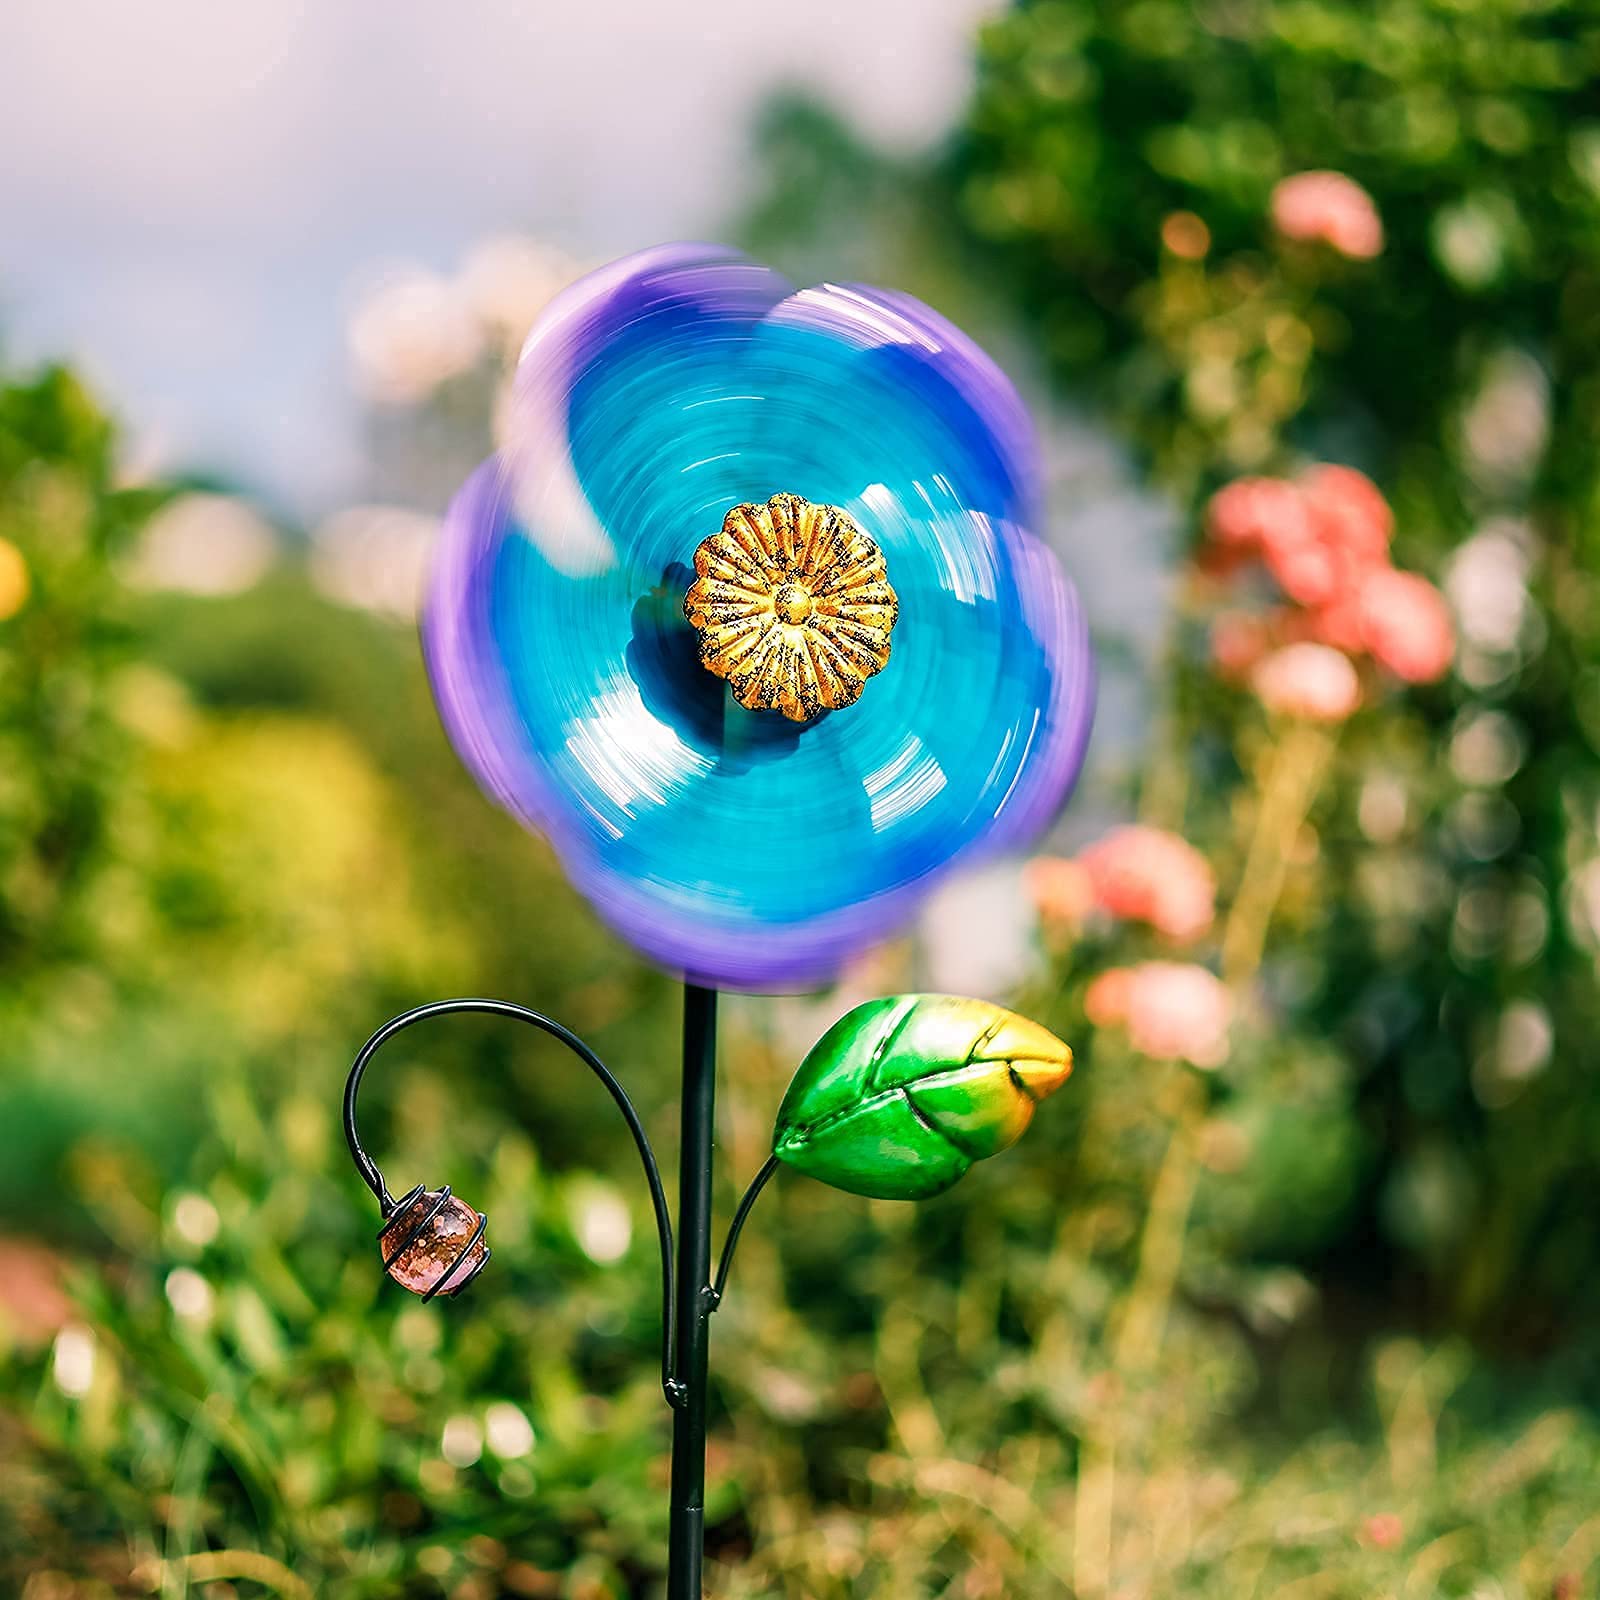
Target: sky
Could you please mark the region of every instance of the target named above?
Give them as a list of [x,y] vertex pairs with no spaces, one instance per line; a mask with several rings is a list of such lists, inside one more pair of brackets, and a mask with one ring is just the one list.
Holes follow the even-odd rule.
[[273,0],[7,0],[0,12],[0,348],[24,360],[64,355],[84,367],[126,422],[140,467],[219,471],[303,517],[334,507],[361,480],[357,405],[342,341],[353,298],[387,266],[410,261],[449,272],[476,239],[510,230],[536,233],[583,258],[600,259],[664,239],[712,235],[748,190],[748,133],[764,97],[783,87],[812,90],[885,146],[903,153],[934,141],[959,115],[970,81],[973,32],[993,0],[809,0],[803,7],[748,0],[499,0],[426,7]]

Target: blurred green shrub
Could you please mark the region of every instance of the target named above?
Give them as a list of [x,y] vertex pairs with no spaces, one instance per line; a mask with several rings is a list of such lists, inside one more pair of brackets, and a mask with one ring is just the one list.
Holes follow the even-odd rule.
[[[1596,545],[1600,228],[1592,90],[1600,33],[1587,6],[1277,0],[1228,5],[1040,0],[998,18],[982,31],[977,99],[946,180],[989,265],[1030,320],[1056,379],[1101,397],[1187,505],[1240,473],[1275,473],[1317,457],[1356,462],[1391,493],[1399,557],[1445,581],[1462,638],[1452,681],[1351,723],[1318,806],[1308,859],[1292,869],[1264,974],[1275,1027],[1334,1044],[1335,1095],[1275,1107],[1271,1147],[1281,1152],[1326,1138],[1365,1153],[1361,1185],[1329,1208],[1297,1254],[1354,1291],[1399,1287],[1436,1318],[1526,1347],[1594,1328],[1599,1241],[1586,1199],[1600,1179],[1600,1106],[1590,1089],[1586,1045],[1600,1022],[1595,895],[1600,754],[1600,548]],[[1203,631],[1207,606],[1193,592],[1174,624],[1168,726],[1142,789],[1142,815],[1180,830],[1225,864],[1252,788],[1251,701],[1216,679]],[[1382,249],[1368,260],[1286,238],[1271,222],[1277,184],[1308,169],[1333,169],[1364,186],[1382,222]]]
[[0,383],[0,805],[0,979],[10,993],[44,964],[93,953],[96,937],[91,897],[105,854],[107,819],[131,741],[114,714],[109,682],[125,650],[111,560],[123,549],[153,496],[115,487],[111,429],[78,381],[59,367],[25,383]]

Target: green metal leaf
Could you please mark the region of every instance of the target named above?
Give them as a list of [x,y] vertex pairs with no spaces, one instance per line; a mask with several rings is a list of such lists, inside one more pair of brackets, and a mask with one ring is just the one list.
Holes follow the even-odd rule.
[[1046,1029],[1000,1007],[977,1000],[941,995],[906,995],[872,1001],[854,1008],[830,1028],[803,1060],[779,1109],[773,1151],[781,1161],[839,1189],[876,1198],[919,1199],[935,1195],[958,1181],[974,1163],[1011,1146],[1028,1126],[1037,1103],[1063,1083],[1071,1070],[1072,1051]]

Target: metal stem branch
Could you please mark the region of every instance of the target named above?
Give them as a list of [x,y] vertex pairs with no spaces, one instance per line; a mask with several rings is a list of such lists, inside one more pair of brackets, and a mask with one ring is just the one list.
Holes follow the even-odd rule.
[[662,1384],[669,1403],[679,1403],[675,1384],[676,1340],[672,1223],[660,1170],[642,1121],[622,1085],[580,1037],[552,1019],[516,1003],[484,998],[458,998],[423,1004],[388,1021],[369,1038],[355,1059],[346,1083],[343,1107],[344,1132],[357,1170],[377,1198],[386,1219],[396,1206],[378,1167],[362,1147],[357,1130],[357,1097],[366,1069],[378,1050],[395,1035],[418,1023],[438,1016],[460,1013],[478,1013],[505,1017],[530,1025],[556,1039],[581,1060],[602,1083],[622,1113],[640,1155],[655,1212],[661,1260],[663,1313],[662,1354]]
[[678,1249],[676,1276],[676,1353],[673,1376],[678,1393],[672,1442],[667,1600],[701,1600],[704,1523],[704,1500],[709,1318],[716,1302],[710,1282],[712,1157],[713,1153],[717,991],[685,984]]
[[712,1290],[712,1310],[716,1308],[723,1296],[735,1249],[749,1214],[763,1190],[778,1170],[779,1162],[776,1155],[770,1155],[749,1185],[739,1203],[725,1240]]

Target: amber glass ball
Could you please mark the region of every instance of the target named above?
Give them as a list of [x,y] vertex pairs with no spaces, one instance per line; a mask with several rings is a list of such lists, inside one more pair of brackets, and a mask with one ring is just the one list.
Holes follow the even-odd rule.
[[412,1292],[426,1297],[459,1292],[483,1266],[489,1254],[482,1230],[480,1214],[447,1191],[423,1191],[399,1205],[379,1235],[379,1248],[390,1278]]

